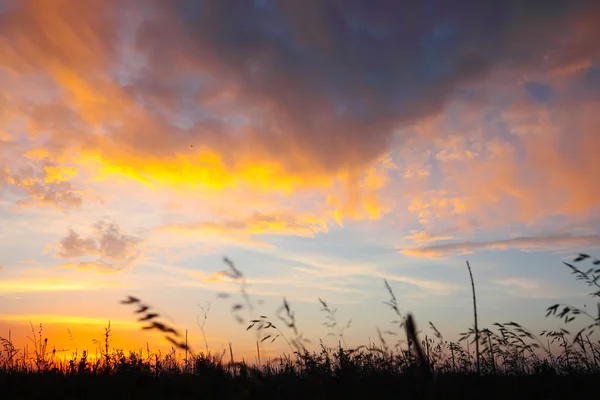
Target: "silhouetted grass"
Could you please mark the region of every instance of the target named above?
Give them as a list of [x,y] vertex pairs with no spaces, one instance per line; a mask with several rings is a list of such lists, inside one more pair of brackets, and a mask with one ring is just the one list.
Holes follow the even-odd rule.
[[[198,317],[198,325],[205,339],[205,350],[196,352],[189,347],[185,336],[178,329],[163,321],[161,314],[137,297],[131,296],[121,302],[134,308],[135,317],[144,325],[142,329],[160,331],[173,346],[167,354],[151,351],[149,346],[136,352],[126,352],[111,347],[110,322],[106,329],[103,343],[97,343],[99,353],[91,359],[88,353],[74,354],[66,361],[56,355],[62,351],[50,348],[41,326],[37,331],[32,327],[31,343],[33,351],[15,348],[11,338],[0,338],[0,397],[5,398],[220,398],[380,398],[391,399],[414,398],[458,398],[462,399],[497,398],[598,398],[600,377],[600,342],[596,337],[600,322],[600,301],[595,315],[585,309],[557,303],[548,308],[546,317],[557,317],[566,325],[580,318],[587,318],[590,322],[582,329],[574,333],[565,328],[536,335],[516,321],[498,322],[489,327],[479,327],[477,322],[456,341],[447,341],[433,323],[429,322],[433,337],[419,332],[415,316],[401,313],[397,298],[388,282],[383,282],[390,298],[383,303],[391,309],[398,331],[379,332],[379,342],[351,348],[345,344],[344,331],[351,323],[338,324],[336,313],[324,300],[318,298],[330,335],[339,338],[338,347],[328,347],[321,342],[318,350],[309,351],[305,346],[308,342],[298,324],[291,304],[284,298],[272,321],[265,315],[253,316],[257,309],[248,291],[244,274],[227,258],[227,273],[239,286],[242,302],[233,302],[231,315],[247,329],[256,333],[258,365],[235,360],[232,346],[221,353],[212,353],[208,347],[204,330],[210,307],[201,307],[203,318]],[[600,261],[582,253],[570,263],[565,263],[575,277],[593,287],[600,289]],[[283,340],[290,350],[289,354],[260,363],[260,343]],[[590,261],[592,268],[585,270],[575,266]],[[596,299],[600,296],[600,290],[589,295]],[[554,343],[559,345],[560,352],[551,350]],[[185,350],[185,358],[176,352]]]

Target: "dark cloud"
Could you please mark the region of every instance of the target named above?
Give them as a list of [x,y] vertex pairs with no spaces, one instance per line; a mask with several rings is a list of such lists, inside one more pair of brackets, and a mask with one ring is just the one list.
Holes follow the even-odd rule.
[[[359,167],[384,152],[393,138],[394,129],[438,111],[455,91],[479,79],[495,68],[522,68],[563,63],[592,51],[589,39],[569,44],[569,49],[543,62],[544,56],[560,47],[561,40],[573,33],[588,10],[596,7],[593,2],[560,0],[523,2],[516,0],[489,2],[476,0],[430,1],[284,1],[240,2],[231,0],[203,1],[180,0],[167,3],[170,16],[146,22],[138,32],[138,47],[148,58],[147,67],[129,89],[132,94],[148,99],[156,98],[173,108],[185,106],[185,99],[212,97],[218,88],[234,90],[237,112],[253,120],[251,134],[246,132],[245,141],[232,141],[223,134],[223,125],[208,124],[209,118],[190,115],[192,128],[186,130],[184,136],[220,148],[222,154],[234,154],[250,140],[256,152],[262,151],[291,169],[320,168],[328,172]],[[182,90],[180,83],[186,77],[197,77],[196,83]],[[178,142],[178,138],[171,136],[168,143]]]

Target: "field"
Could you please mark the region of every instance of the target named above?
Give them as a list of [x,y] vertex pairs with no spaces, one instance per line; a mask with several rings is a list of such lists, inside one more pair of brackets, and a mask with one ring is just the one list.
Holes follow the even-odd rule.
[[[246,292],[245,275],[230,261],[225,259],[228,269],[224,272],[238,282],[242,303],[233,304],[232,309],[248,331],[257,334],[257,363],[236,361],[232,348],[221,353],[194,351],[187,346],[185,335],[160,320],[160,315],[133,295],[121,303],[133,308],[138,319],[147,323],[142,329],[161,331],[173,345],[171,352],[164,354],[147,349],[128,353],[111,347],[110,325],[107,329],[99,356],[91,358],[86,353],[74,354],[68,359],[58,359],[41,330],[33,332],[33,351],[26,352],[14,347],[10,338],[0,338],[0,392],[5,399],[186,398],[380,398],[384,399],[449,398],[472,399],[529,398],[533,399],[576,398],[587,399],[598,398],[600,371],[600,342],[597,337],[600,320],[600,302],[597,316],[570,305],[556,304],[548,307],[546,317],[561,319],[566,328],[535,334],[516,322],[495,323],[491,329],[478,327],[476,301],[476,286],[472,278],[474,322],[458,341],[447,341],[430,321],[428,330],[434,333],[432,338],[418,329],[412,315],[401,315],[393,290],[386,283],[389,299],[385,304],[396,319],[398,332],[380,333],[379,342],[353,348],[344,347],[344,327],[337,322],[335,309],[319,298],[327,327],[340,339],[338,347],[330,348],[321,343],[319,350],[307,350],[304,336],[296,323],[294,311],[285,299],[276,313],[277,321],[271,321],[266,316],[245,320],[240,314],[252,308],[251,296]],[[600,261],[582,253],[570,263],[565,263],[574,277],[598,291],[589,295],[596,300],[600,297]],[[291,350],[277,359],[261,360],[259,342],[283,340]],[[575,331],[567,330],[575,323],[582,328]],[[400,340],[390,343],[389,336],[394,334]]]

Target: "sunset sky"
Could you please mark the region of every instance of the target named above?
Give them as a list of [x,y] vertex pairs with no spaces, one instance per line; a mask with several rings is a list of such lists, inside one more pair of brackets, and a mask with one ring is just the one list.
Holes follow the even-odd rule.
[[[131,308],[118,302],[130,294],[140,298],[189,332],[192,349],[204,348],[196,319],[200,305],[213,302],[205,328],[210,347],[219,352],[230,340],[241,354],[252,354],[255,336],[236,322],[230,308],[240,300],[236,283],[223,274],[225,255],[247,276],[257,313],[273,317],[284,296],[291,302],[301,330],[314,342],[338,343],[327,335],[318,297],[337,307],[341,324],[354,319],[345,337],[349,345],[377,341],[376,327],[388,330],[395,315],[382,302],[388,300],[384,279],[394,288],[402,312],[412,311],[423,330],[431,320],[450,340],[470,327],[472,314],[467,260],[471,261],[478,292],[480,328],[497,321],[517,320],[535,331],[561,324],[544,318],[545,307],[560,301],[584,305],[589,288],[573,279],[561,262],[580,252],[600,255],[600,2],[591,0],[499,1],[461,0],[415,1],[221,0],[0,0],[0,335],[23,345],[41,322],[52,344],[65,348],[94,349],[110,318],[116,345],[132,348],[167,345],[160,335],[140,331]],[[264,346],[275,355],[286,349],[284,341]]]

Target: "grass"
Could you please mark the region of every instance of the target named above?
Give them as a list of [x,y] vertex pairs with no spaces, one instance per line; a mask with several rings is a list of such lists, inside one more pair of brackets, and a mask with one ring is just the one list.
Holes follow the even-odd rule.
[[[97,343],[100,354],[92,358],[85,352],[62,361],[49,346],[41,325],[29,337],[33,351],[16,349],[11,338],[0,338],[0,392],[3,398],[216,398],[383,398],[387,399],[446,398],[474,399],[487,398],[597,398],[600,387],[600,341],[596,338],[600,325],[600,301],[595,316],[590,311],[565,304],[555,304],[548,307],[546,317],[560,319],[565,327],[555,331],[544,331],[537,335],[516,322],[498,322],[487,328],[478,327],[474,279],[470,264],[468,268],[473,291],[474,323],[457,341],[447,341],[433,323],[428,322],[433,338],[419,331],[414,315],[400,313],[396,296],[388,282],[383,282],[390,299],[384,302],[395,318],[396,331],[379,332],[379,342],[351,348],[346,345],[344,332],[352,322],[339,323],[335,310],[318,298],[329,335],[338,338],[338,347],[327,347],[321,340],[318,350],[307,350],[309,343],[298,326],[293,308],[285,298],[276,312],[274,321],[263,315],[255,315],[256,308],[248,291],[244,274],[229,260],[225,258],[226,274],[238,283],[242,302],[231,304],[232,317],[256,336],[258,364],[235,360],[233,347],[220,353],[210,352],[204,331],[211,305],[199,306],[198,326],[204,337],[204,350],[195,352],[187,343],[187,331],[183,333],[161,320],[161,315],[139,298],[131,296],[122,301],[144,325],[142,329],[159,331],[172,345],[171,351],[165,354],[151,351],[149,346],[137,352],[127,352],[112,348],[110,323],[106,328],[103,343]],[[600,298],[600,261],[582,253],[566,265],[575,278],[594,288],[590,296],[595,299]],[[290,352],[272,360],[261,360],[260,343],[284,341]],[[565,328],[582,317],[588,321],[581,330],[571,332]],[[584,263],[589,263],[589,269],[578,268]],[[551,348],[559,345],[559,352]]]

